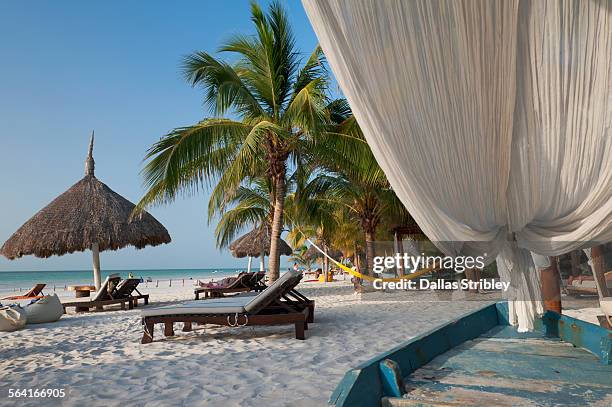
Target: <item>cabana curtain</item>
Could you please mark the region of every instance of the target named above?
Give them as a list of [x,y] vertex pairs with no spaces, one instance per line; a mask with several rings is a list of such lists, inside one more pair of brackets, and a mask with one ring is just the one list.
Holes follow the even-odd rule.
[[[529,251],[551,256],[612,239],[612,1],[450,0],[446,1],[350,0],[302,0],[331,67],[375,155],[395,191],[426,235],[448,254],[466,253],[476,248],[498,258],[500,276],[512,282],[516,300],[540,300],[539,281]],[[513,304],[514,321],[522,331],[530,328],[542,305],[537,301],[518,301]]]

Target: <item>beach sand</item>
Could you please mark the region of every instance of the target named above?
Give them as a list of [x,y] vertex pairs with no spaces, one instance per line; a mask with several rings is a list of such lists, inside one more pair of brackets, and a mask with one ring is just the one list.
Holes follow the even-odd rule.
[[[89,406],[147,405],[152,406],[324,406],[332,392],[347,370],[374,356],[462,314],[483,306],[495,298],[496,294],[475,296],[463,293],[449,294],[439,294],[432,292],[405,292],[354,294],[349,282],[326,283],[303,283],[297,288],[316,302],[315,323],[309,325],[305,341],[295,340],[293,326],[231,328],[206,326],[189,333],[182,333],[177,325],[175,338],[164,338],[159,325],[156,331],[155,343],[140,345],[142,333],[138,310],[66,315],[56,323],[30,326],[18,332],[0,334],[0,369],[2,373],[0,405],[40,405],[41,399],[7,400],[8,389],[65,389],[66,398],[43,401],[48,405],[70,406],[84,403]],[[151,306],[193,298],[193,287],[174,286],[142,289],[151,295]]]

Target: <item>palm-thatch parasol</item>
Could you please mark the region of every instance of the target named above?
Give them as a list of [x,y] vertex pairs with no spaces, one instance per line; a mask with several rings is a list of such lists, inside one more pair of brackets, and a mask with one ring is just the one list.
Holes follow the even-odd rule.
[[[260,270],[264,272],[264,257],[269,255],[270,251],[271,237],[271,231],[269,226],[261,226],[263,227],[256,228],[232,242],[229,247],[234,257],[240,258],[249,257],[249,261],[252,257],[261,257],[261,265]],[[294,252],[289,245],[282,239],[280,239],[279,246],[280,254],[289,256]],[[249,262],[249,272],[250,270],[250,261]]]
[[116,250],[131,245],[139,249],[148,245],[153,246],[172,241],[165,227],[146,211],[131,221],[130,216],[135,206],[96,178],[94,174],[93,144],[94,136],[92,132],[85,168],[85,175],[82,179],[36,214],[15,232],[0,249],[0,254],[12,260],[28,254],[43,258],[91,249],[93,256],[93,269],[96,288],[100,289],[100,276],[99,251]]

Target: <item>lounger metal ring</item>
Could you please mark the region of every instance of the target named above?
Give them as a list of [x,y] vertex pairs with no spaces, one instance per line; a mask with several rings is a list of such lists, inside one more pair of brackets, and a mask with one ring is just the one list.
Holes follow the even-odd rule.
[[243,324],[239,324],[238,320],[239,316],[239,314],[236,314],[235,319],[236,317],[236,324],[235,326],[239,327],[243,327],[247,325],[248,325],[249,320],[247,315],[244,315],[245,321]]
[[245,317],[245,322],[242,324],[239,323],[239,313],[236,313],[234,316],[234,320],[232,323],[231,319],[231,315],[228,315],[227,318],[227,324],[231,327],[243,327],[247,325],[248,325],[248,317],[247,315],[243,316]]

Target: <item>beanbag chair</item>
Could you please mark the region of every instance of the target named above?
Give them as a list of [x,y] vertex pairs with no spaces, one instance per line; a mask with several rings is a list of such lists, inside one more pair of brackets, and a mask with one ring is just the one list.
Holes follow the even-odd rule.
[[27,317],[24,309],[18,305],[11,305],[9,306],[0,306],[0,331],[6,332],[10,332],[18,330],[22,328],[26,325]]
[[27,323],[32,324],[54,322],[60,319],[63,314],[63,307],[57,295],[55,294],[49,296],[45,296],[29,304],[24,308],[27,315]]

